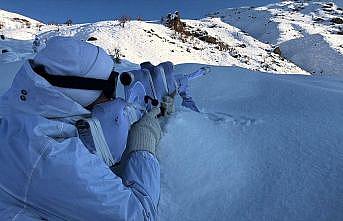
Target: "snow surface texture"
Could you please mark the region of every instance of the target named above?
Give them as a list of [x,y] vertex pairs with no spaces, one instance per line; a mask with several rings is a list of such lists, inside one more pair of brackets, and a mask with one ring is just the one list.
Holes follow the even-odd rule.
[[[224,9],[210,14],[211,17],[219,17],[223,21],[235,26],[259,40],[265,43],[276,45],[280,45],[282,56],[314,75],[342,75],[343,47],[343,24],[339,22],[333,22],[332,19],[343,19],[343,14],[342,1],[336,1],[337,5],[332,2],[302,1],[284,1],[277,4],[272,4],[262,7],[249,7],[229,9]],[[337,64],[337,68],[332,66]]]
[[[32,42],[35,36],[39,30],[44,24],[29,18],[13,13],[8,12],[0,9],[0,33],[5,39],[0,38],[0,63],[7,63],[11,62],[20,61],[24,59],[31,58],[34,56],[32,49]],[[6,71],[5,69],[1,72]]]
[[0,31],[1,34],[5,34],[8,38],[14,38],[20,40],[28,40],[32,39],[32,35],[33,35],[38,31],[40,26],[44,25],[44,24],[40,22],[24,16],[18,14],[5,11],[0,9],[0,26],[3,26]]
[[[115,48],[120,48],[122,63],[115,66],[118,72],[138,68],[138,64],[148,60],[155,64],[169,59],[177,64],[176,73],[190,73],[205,64],[213,66],[211,73],[192,82],[192,94],[202,113],[192,112],[180,106],[181,100],[177,98],[177,112],[169,118],[163,129],[164,134],[158,149],[158,155],[161,165],[161,196],[159,208],[159,220],[328,220],[343,221],[343,151],[341,147],[343,130],[343,86],[339,73],[342,68],[341,36],[331,33],[340,26],[328,26],[328,20],[313,28],[311,13],[329,19],[331,15],[322,12],[322,3],[306,3],[304,17],[290,10],[297,3],[283,2],[256,9],[233,9],[220,11],[214,17],[200,20],[184,20],[193,29],[200,29],[230,45],[235,50],[224,52],[218,50],[215,46],[196,39],[182,40],[169,29],[159,24],[135,21],[127,23],[123,29],[117,21],[110,21],[69,26],[44,25],[40,27],[16,26],[17,14],[5,15],[11,18],[1,33],[9,37],[0,41],[0,48],[10,51],[0,54],[0,95],[9,87],[14,75],[24,60],[33,57],[32,42],[37,33],[43,45],[48,38],[56,35],[73,36],[81,40],[96,37],[96,41],[90,42],[106,49],[112,55]],[[255,11],[249,15],[257,20],[259,29],[246,29],[242,25],[253,22],[246,16],[243,24],[236,20],[232,23],[227,13],[241,12],[246,10]],[[279,45],[285,59],[271,52],[273,46],[266,42]],[[274,23],[275,11],[279,11],[283,18]],[[272,21],[264,30],[266,18]],[[270,73],[283,73],[299,75],[274,75]],[[304,76],[309,73],[323,76]],[[122,96],[122,86],[117,93]],[[337,6],[333,5],[335,12],[339,11]],[[327,77],[335,74],[337,78]]]
[[308,71],[314,75],[343,75],[343,57],[341,53],[330,46],[323,36],[319,34],[315,34],[311,35],[306,35],[300,39],[293,39],[281,44],[280,47],[283,55],[293,61],[295,61],[304,69]]
[[[176,114],[170,118],[159,148],[159,159],[161,163],[162,187],[160,206],[160,220],[343,220],[343,151],[341,147],[343,130],[340,126],[343,122],[343,84],[334,80],[324,79],[316,77],[272,75],[253,72],[242,68],[224,67],[212,67],[212,73],[192,83],[192,93],[202,113],[195,113],[180,107]],[[199,65],[184,65],[176,67],[179,72],[189,72]]]

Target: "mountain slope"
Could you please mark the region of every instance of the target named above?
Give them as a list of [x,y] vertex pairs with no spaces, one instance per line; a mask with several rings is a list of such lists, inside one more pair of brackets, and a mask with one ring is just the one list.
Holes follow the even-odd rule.
[[32,44],[32,40],[39,31],[44,25],[44,24],[40,22],[24,16],[18,14],[5,11],[0,9],[0,36],[1,34],[0,43],[0,63],[7,63],[29,58],[33,57]]
[[32,38],[43,24],[43,23],[40,22],[35,20],[15,13],[8,12],[0,9],[0,33],[5,35],[7,38],[11,38],[19,40],[28,40],[32,39]]
[[267,71],[277,73],[306,73],[291,63],[271,52],[270,46],[257,41],[251,37],[247,36],[236,28],[222,22],[218,19],[205,19],[201,20],[184,20],[190,29],[201,34],[212,36],[228,45],[230,47],[227,51],[218,49],[218,45],[209,43],[194,37],[183,37],[163,25],[138,21],[133,21],[126,23],[124,28],[116,21],[99,22],[94,24],[76,25],[70,27],[64,26],[55,31],[50,31],[46,33],[41,33],[40,38],[47,39],[55,35],[72,36],[81,40],[86,40],[90,37],[94,37],[98,40],[90,42],[106,49],[109,54],[113,54],[115,49],[119,47],[124,59],[137,64],[148,60],[157,63],[167,60],[177,63],[192,62],[216,65],[233,65],[250,68],[250,69]]
[[[317,75],[332,75],[341,76],[343,57],[343,9],[332,2],[292,1],[284,1],[277,4],[271,4],[264,7],[253,8],[253,7],[248,8],[224,9],[209,15],[212,17],[218,17],[225,22],[234,25],[257,39],[269,44],[278,45],[281,49],[282,56],[296,64],[312,74]],[[332,65],[338,65],[334,69]]]

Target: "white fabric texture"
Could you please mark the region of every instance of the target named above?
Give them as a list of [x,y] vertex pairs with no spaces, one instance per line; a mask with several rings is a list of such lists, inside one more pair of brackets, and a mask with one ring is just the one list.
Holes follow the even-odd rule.
[[11,87],[0,99],[2,118],[0,122],[0,161],[4,166],[0,167],[0,221],[14,220],[19,221],[40,220],[58,221],[73,220],[93,220],[106,221],[129,220],[139,221],[148,220],[156,220],[157,214],[157,207],[160,190],[160,170],[157,158],[145,151],[137,151],[129,156],[120,177],[113,173],[109,167],[97,156],[90,153],[79,138],[75,124],[76,120],[87,117],[92,113],[52,86],[43,78],[32,70],[30,64],[27,60],[16,76]]
[[[100,79],[107,79],[111,73],[114,64],[111,58],[103,49],[89,43],[80,41],[70,37],[64,37],[59,36],[48,39],[47,46],[36,55],[34,59],[35,64],[44,65],[47,73],[54,75],[71,76],[75,76]],[[56,88],[75,101],[85,107],[95,101],[100,95],[102,91],[92,90],[85,90],[56,87]]]
[[98,119],[96,118],[86,118],[85,121],[89,124],[94,143],[96,150],[97,155],[104,160],[104,161],[109,167],[114,165],[116,162],[114,159],[108,146],[106,140],[104,136],[102,127]]

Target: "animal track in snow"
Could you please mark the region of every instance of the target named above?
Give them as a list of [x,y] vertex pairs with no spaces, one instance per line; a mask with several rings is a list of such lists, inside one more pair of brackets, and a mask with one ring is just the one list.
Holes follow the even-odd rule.
[[262,121],[258,119],[250,118],[252,117],[240,116],[234,116],[230,114],[221,112],[216,112],[212,113],[205,113],[210,120],[220,123],[224,123],[224,124],[229,122],[233,124],[233,125],[242,126],[250,126],[261,123]]

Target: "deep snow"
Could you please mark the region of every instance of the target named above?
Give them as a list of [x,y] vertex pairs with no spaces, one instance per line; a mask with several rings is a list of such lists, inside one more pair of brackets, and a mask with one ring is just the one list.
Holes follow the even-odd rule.
[[[161,196],[159,206],[159,220],[166,220],[342,220],[343,216],[343,151],[341,147],[343,130],[340,126],[343,122],[343,83],[335,79],[298,75],[276,75],[258,72],[236,67],[213,67],[211,73],[192,82],[192,94],[202,113],[193,112],[180,106],[180,98],[176,100],[177,111],[168,121],[163,130],[163,137],[158,148],[158,156],[161,166]],[[204,65],[194,64],[181,64],[176,66],[176,73],[188,73]],[[19,65],[12,65],[13,70],[17,69]]]
[[[341,147],[343,130],[341,126],[343,122],[343,84],[338,80],[305,76],[275,75],[253,72],[242,68],[226,67],[213,67],[211,74],[193,82],[192,87],[194,98],[202,112],[196,113],[180,108],[169,120],[159,148],[159,158],[161,163],[162,187],[160,206],[160,220],[342,220],[343,216],[343,151]],[[178,65],[176,70],[187,73],[199,65]]]
[[[105,48],[110,53],[119,46],[124,56],[121,65],[116,65],[116,70],[121,71],[137,68],[139,63],[148,60],[155,64],[167,60],[176,62],[176,73],[189,73],[205,64],[212,66],[212,73],[192,82],[192,94],[202,113],[192,112],[180,106],[180,98],[177,99],[177,112],[169,118],[163,129],[164,133],[157,153],[161,164],[161,196],[159,208],[159,220],[335,220],[339,221],[343,219],[343,151],[341,147],[343,131],[341,126],[343,122],[343,84],[340,76],[342,53],[337,47],[341,38],[329,32],[331,30],[322,23],[321,29],[306,29],[306,35],[299,35],[299,31],[311,26],[309,17],[305,16],[296,22],[298,26],[284,19],[278,20],[278,28],[292,27],[281,34],[273,32],[270,36],[277,42],[286,57],[308,71],[322,76],[306,76],[307,73],[293,63],[270,52],[273,46],[255,39],[234,26],[240,27],[240,23],[230,25],[227,18],[207,18],[200,20],[185,20],[191,25],[219,38],[235,48],[245,59],[235,59],[231,54],[218,51],[213,46],[203,42],[186,42],[174,37],[170,30],[158,24],[137,21],[128,23],[125,28],[120,28],[117,21],[108,21],[91,24],[82,24],[69,27],[48,25],[41,27],[41,31],[36,27],[18,27],[9,18],[9,28],[3,32],[11,38],[0,42],[0,48],[10,50],[12,54],[0,54],[0,95],[9,87],[15,73],[25,59],[34,56],[30,47],[34,37],[37,33],[43,40],[56,35],[72,36],[86,41],[91,35],[97,37],[95,44]],[[263,24],[265,11],[278,10],[293,19],[302,17],[284,9],[293,4],[285,2],[280,5],[271,5],[258,11],[256,15],[264,17],[258,21]],[[193,45],[200,46],[203,50],[193,50]],[[328,30],[324,36],[319,30]],[[272,74],[270,73],[287,73],[287,75]],[[238,46],[245,43],[244,49]],[[311,6],[307,14],[315,7]],[[319,48],[310,46],[319,45]]]

